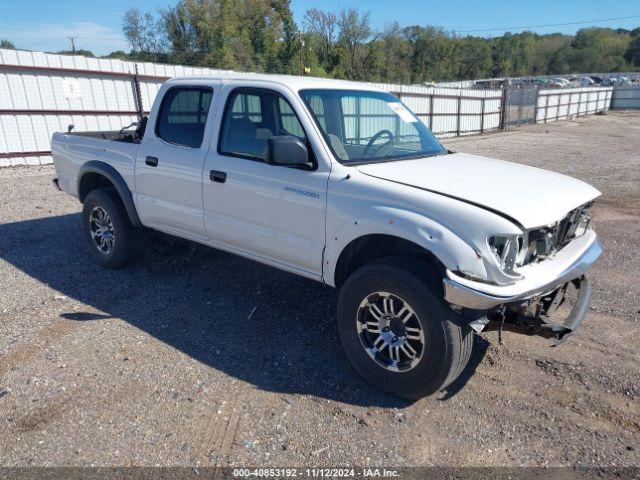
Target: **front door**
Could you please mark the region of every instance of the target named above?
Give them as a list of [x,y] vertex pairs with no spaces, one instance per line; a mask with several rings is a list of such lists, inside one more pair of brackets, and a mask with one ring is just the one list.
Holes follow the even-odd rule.
[[[224,246],[275,265],[314,278],[321,278],[325,228],[326,188],[329,171],[326,166],[318,163],[313,156],[313,150],[297,114],[285,95],[269,89],[235,88],[229,94],[222,120],[217,148],[212,147],[207,155],[203,193],[205,213],[205,226],[212,243]],[[293,135],[306,143],[311,154],[309,164],[302,168],[271,165],[266,162],[269,137],[278,135]]]

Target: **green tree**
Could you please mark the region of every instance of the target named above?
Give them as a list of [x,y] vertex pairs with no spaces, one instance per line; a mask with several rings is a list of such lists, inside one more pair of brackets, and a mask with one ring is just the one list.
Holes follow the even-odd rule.
[[332,12],[328,12],[314,8],[312,8],[306,11],[303,21],[304,28],[306,35],[306,42],[313,51],[320,65],[325,72],[332,72],[336,66],[338,59],[336,53],[337,32],[338,30],[337,21],[337,15]]
[[84,49],[76,49],[75,51],[69,50],[61,50],[56,52],[57,54],[64,55],[76,55],[88,57],[95,57],[95,55],[91,51]]
[[531,71],[526,74],[538,75],[560,73],[567,73],[552,66],[552,62],[555,56],[563,49],[568,47],[571,43],[572,37],[558,33],[553,33],[548,35],[538,36],[536,40],[532,62]]
[[572,52],[569,57],[573,65],[578,71],[593,72],[600,72],[617,71],[623,69],[625,65],[624,55],[629,46],[630,40],[629,34],[625,33],[617,33],[611,29],[607,28],[587,28],[578,31],[571,45]]
[[640,28],[626,29],[590,28],[579,30],[575,36],[554,33],[542,35],[533,32],[509,33],[493,38],[467,36],[459,37],[438,27],[417,25],[402,27],[397,23],[391,23],[379,32],[372,27],[369,13],[352,8],[335,11],[309,8],[304,15],[301,32],[293,18],[289,0],[177,0],[177,4],[160,12],[160,16],[129,9],[123,19],[123,31],[131,47],[130,53],[113,52],[110,57],[144,61],[150,60],[227,69],[301,74],[304,66],[314,75],[375,81],[410,83],[491,77],[539,75],[601,71],[618,71],[640,67]]
[[624,55],[625,60],[630,64],[636,67],[640,67],[640,27],[637,31],[637,33],[631,40],[627,49]]
[[338,35],[339,41],[347,54],[345,69],[348,78],[359,79],[363,78],[364,70],[364,65],[370,52],[369,48],[371,45],[370,41],[373,35],[369,12],[362,13],[355,9],[351,8],[341,10],[338,17],[338,24],[339,30]]
[[7,49],[15,49],[15,45],[10,41],[6,39],[2,39],[1,41],[0,39],[0,48]]
[[290,6],[290,0],[279,0],[273,2],[274,8],[277,11],[282,23],[282,44],[278,47],[278,60],[277,71],[284,73],[299,73],[300,71],[295,58],[302,56],[301,50],[303,47],[302,35],[295,22]]
[[142,56],[150,59],[166,50],[166,37],[163,33],[162,22],[149,13],[142,14],[137,8],[131,8],[125,13],[122,26],[123,34],[127,39],[131,47],[132,53],[136,53]]
[[180,2],[175,7],[167,9],[161,13],[163,27],[166,34],[172,59],[177,62],[190,64],[197,63],[195,56],[198,48],[198,30],[196,26],[197,12],[192,11],[198,6],[193,2]]
[[450,79],[454,77],[458,66],[454,66],[453,57],[455,48],[454,43],[446,32],[442,29],[438,27],[431,27],[411,26],[406,31],[407,36],[413,47],[412,58],[413,72],[414,81],[419,83],[427,81],[442,80]]
[[379,53],[380,59],[380,63],[376,73],[380,81],[406,84],[413,82],[412,73],[412,45],[406,36],[404,31],[397,22],[387,26],[383,32],[379,35],[379,43],[380,49]]
[[492,52],[490,43],[482,38],[469,36],[457,40],[458,64],[458,71],[456,77],[459,79],[471,79],[486,78],[491,75],[492,64]]
[[265,71],[294,71],[294,60],[300,48],[300,41],[288,0],[180,0],[176,5],[162,12],[162,16],[172,59],[178,59],[184,63],[205,65],[218,68]]

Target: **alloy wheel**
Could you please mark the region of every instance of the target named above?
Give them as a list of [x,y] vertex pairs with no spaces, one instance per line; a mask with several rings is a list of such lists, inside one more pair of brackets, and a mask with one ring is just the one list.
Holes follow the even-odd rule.
[[90,231],[94,244],[99,251],[104,254],[108,254],[113,250],[115,239],[113,224],[108,212],[103,208],[99,206],[95,206],[92,210],[89,218],[90,226]]
[[379,365],[387,370],[395,372],[402,372],[410,370],[418,364],[424,352],[425,342],[424,332],[415,312],[409,304],[398,296],[388,292],[376,292],[367,296],[360,304],[357,312],[356,327],[360,340],[368,355]]

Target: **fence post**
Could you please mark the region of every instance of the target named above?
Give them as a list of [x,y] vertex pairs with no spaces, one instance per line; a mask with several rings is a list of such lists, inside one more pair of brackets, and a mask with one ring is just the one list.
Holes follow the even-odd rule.
[[458,99],[457,110],[457,117],[456,136],[459,137],[460,135],[460,115],[461,111],[462,93],[459,93]]
[[481,114],[480,129],[480,133],[483,134],[484,132],[484,127],[485,109],[486,97],[482,97],[481,104]]
[[522,114],[522,110],[524,99],[524,88],[521,84],[519,89],[520,93],[520,96],[518,104],[518,113],[517,126],[521,126]]
[[431,93],[429,99],[429,128],[433,133],[433,125],[434,115],[433,108],[434,104],[433,99],[433,93]]
[[548,110],[549,98],[549,94],[545,95],[545,108],[544,119],[544,123],[547,123],[548,119]]
[[534,124],[538,123],[537,118],[538,110],[538,106],[539,92],[540,88],[537,84],[535,88],[534,100],[534,104],[533,121]]
[[579,94],[578,105],[578,109],[576,113],[576,116],[579,117],[580,115],[581,108],[582,102],[582,96],[583,92],[581,90]]
[[501,111],[499,125],[499,130],[504,130],[505,128],[505,121],[507,102],[507,89],[508,87],[505,79],[505,85],[503,85],[502,97],[500,103]]

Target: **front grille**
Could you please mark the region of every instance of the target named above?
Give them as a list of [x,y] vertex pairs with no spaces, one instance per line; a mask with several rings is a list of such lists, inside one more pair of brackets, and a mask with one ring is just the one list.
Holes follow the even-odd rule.
[[522,264],[527,264],[532,262],[541,261],[559,251],[576,237],[583,234],[586,230],[589,224],[588,208],[592,205],[587,204],[573,210],[561,220],[553,225],[528,232],[527,242],[528,246]]

